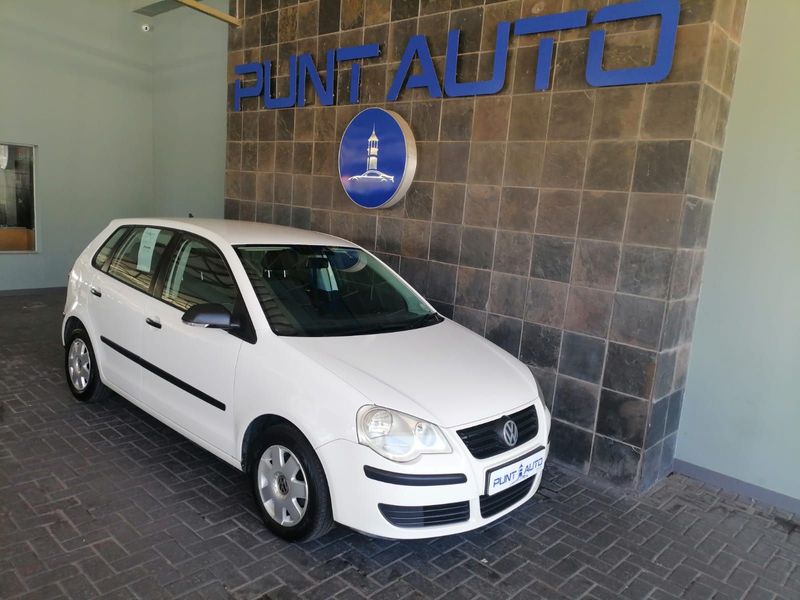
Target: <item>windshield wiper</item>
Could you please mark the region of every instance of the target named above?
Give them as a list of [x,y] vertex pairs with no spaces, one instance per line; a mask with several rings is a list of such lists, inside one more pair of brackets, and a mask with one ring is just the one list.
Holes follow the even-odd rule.
[[428,313],[411,322],[407,325],[407,329],[414,329],[424,327],[429,325],[436,324],[440,323],[443,319],[438,313],[434,312],[432,313]]
[[395,332],[405,331],[439,323],[445,319],[435,312],[426,314],[413,320],[404,322],[371,325],[360,328],[347,329],[319,334],[324,336],[329,335],[342,335],[346,336],[355,335],[368,335]]

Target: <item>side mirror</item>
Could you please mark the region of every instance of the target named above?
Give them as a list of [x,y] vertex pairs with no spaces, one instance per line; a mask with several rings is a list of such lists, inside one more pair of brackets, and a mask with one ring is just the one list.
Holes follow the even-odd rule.
[[209,328],[229,330],[239,328],[239,323],[232,316],[230,312],[222,305],[214,303],[196,304],[186,310],[182,317],[182,321],[188,325]]

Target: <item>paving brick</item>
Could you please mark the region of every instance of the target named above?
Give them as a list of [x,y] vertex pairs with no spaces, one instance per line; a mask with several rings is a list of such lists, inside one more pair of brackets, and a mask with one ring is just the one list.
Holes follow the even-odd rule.
[[56,294],[41,294],[35,312],[20,309],[33,299],[0,297],[0,473],[0,598],[153,598],[164,597],[252,599],[467,598],[574,599],[760,598],[800,599],[800,524],[798,517],[680,476],[671,476],[646,495],[637,496],[601,482],[548,466],[539,495],[509,516],[482,530],[439,539],[405,542],[369,538],[339,526],[321,540],[294,546],[273,537],[256,518],[245,477],[117,396],[89,405],[75,402],[64,385],[58,331],[63,299]]

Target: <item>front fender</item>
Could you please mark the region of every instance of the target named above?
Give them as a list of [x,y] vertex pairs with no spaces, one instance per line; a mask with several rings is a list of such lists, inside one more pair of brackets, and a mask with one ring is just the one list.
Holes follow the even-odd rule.
[[369,403],[368,399],[336,376],[283,342],[280,337],[273,335],[262,335],[256,345],[243,345],[237,364],[235,395],[235,435],[240,461],[244,459],[241,453],[244,436],[250,424],[263,415],[274,415],[288,421],[301,431],[315,449],[336,439],[357,440],[356,427],[356,411],[363,405]]

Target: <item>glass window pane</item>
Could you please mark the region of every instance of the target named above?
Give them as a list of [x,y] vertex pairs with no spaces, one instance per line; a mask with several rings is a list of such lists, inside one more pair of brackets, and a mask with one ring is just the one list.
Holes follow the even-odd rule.
[[210,303],[221,304],[232,312],[238,293],[233,277],[224,259],[216,248],[208,242],[195,238],[186,238],[181,244],[168,268],[162,299],[184,311],[197,304]]
[[108,274],[125,283],[144,291],[148,291],[160,259],[166,247],[173,235],[172,231],[146,227],[136,228],[115,254],[110,263]]
[[441,321],[440,317],[405,283],[381,262],[360,249],[316,246],[241,246],[236,249],[271,327],[280,335],[312,336],[360,335],[404,330],[433,325]]
[[0,143],[0,251],[35,251],[36,245],[34,203],[34,146],[5,144]]
[[127,227],[121,227],[114,231],[107,241],[103,245],[97,253],[93,261],[93,266],[101,270],[110,257],[112,252],[117,244],[130,229]]

